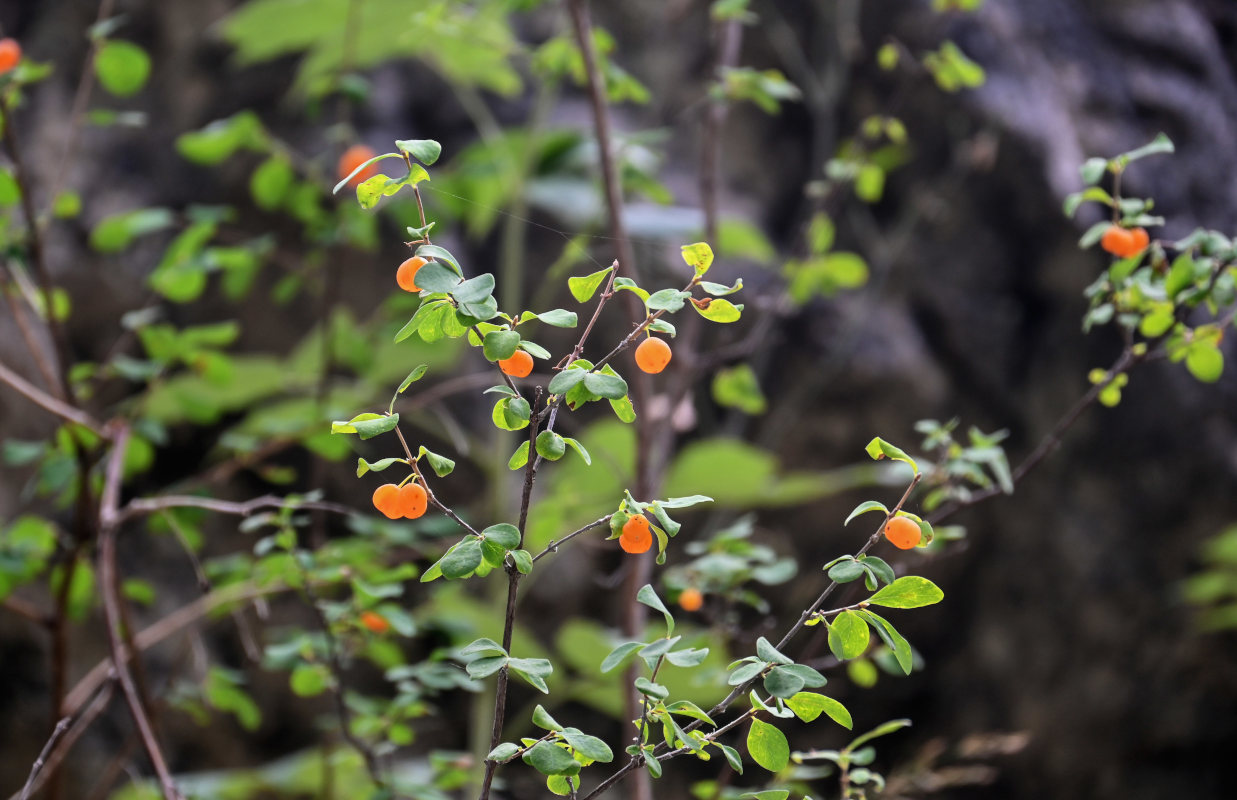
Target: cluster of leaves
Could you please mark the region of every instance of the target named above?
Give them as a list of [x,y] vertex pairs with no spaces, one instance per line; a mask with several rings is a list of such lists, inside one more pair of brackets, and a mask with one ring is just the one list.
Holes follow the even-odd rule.
[[707,539],[688,542],[683,551],[692,558],[667,570],[664,576],[665,586],[677,592],[692,588],[724,598],[730,603],[746,605],[761,613],[768,613],[769,604],[756,589],[749,586],[751,582],[764,586],[776,586],[789,581],[799,570],[793,557],[780,557],[772,548],[752,540],[754,521],[752,516],[746,515],[714,533]]
[[[1220,311],[1237,301],[1237,242],[1218,231],[1200,229],[1175,242],[1152,240],[1150,246],[1132,257],[1118,258],[1085,290],[1090,305],[1083,321],[1084,331],[1099,325],[1115,324],[1131,341],[1131,353],[1138,358],[1159,347],[1171,362],[1182,362],[1196,379],[1207,384],[1219,380],[1225,363],[1220,343],[1229,320],[1216,318]],[[1148,156],[1174,152],[1172,142],[1162,133],[1147,145],[1109,159],[1091,158],[1082,165],[1081,173],[1085,189],[1066,198],[1064,211],[1072,217],[1085,203],[1098,203],[1109,208],[1112,218],[1092,225],[1079,242],[1085,248],[1097,245],[1110,226],[1147,227],[1164,225],[1164,218],[1150,214],[1154,205],[1151,199],[1121,196],[1120,178],[1131,164]],[[1089,379],[1103,388],[1099,397],[1105,405],[1117,405],[1129,376],[1096,369]],[[1205,309],[1210,319],[1196,322],[1197,311]],[[1112,179],[1112,192],[1102,186],[1106,175]]]
[[1199,554],[1204,567],[1186,580],[1182,586],[1182,594],[1186,600],[1200,609],[1198,624],[1205,630],[1213,631],[1237,628],[1237,526],[1230,526],[1205,542]]
[[1008,431],[1003,430],[988,434],[973,426],[968,429],[966,444],[956,441],[954,434],[961,420],[956,418],[944,423],[934,420],[922,420],[916,423],[915,430],[925,436],[921,446],[930,459],[931,467],[925,479],[925,485],[929,488],[922,501],[924,510],[931,511],[948,501],[970,502],[977,490],[990,490],[995,484],[1004,494],[1012,494],[1014,487],[1009,462],[1001,442],[1007,438]]

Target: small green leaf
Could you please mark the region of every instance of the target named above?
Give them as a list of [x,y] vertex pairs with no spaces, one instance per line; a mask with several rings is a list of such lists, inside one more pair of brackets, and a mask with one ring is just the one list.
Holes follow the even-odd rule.
[[778,728],[761,720],[753,718],[747,737],[747,745],[749,753],[757,764],[769,771],[775,773],[785,769],[789,762],[789,745],[785,736]]
[[485,334],[483,348],[485,358],[492,362],[511,358],[518,346],[521,340],[520,334],[516,331],[504,330],[495,330]]
[[673,635],[674,625],[674,620],[672,615],[664,604],[651,585],[646,584],[637,592],[637,601],[662,613],[665,619],[667,628],[666,637]]
[[784,667],[775,667],[766,674],[763,683],[766,692],[775,697],[786,699],[791,697],[804,688],[805,683],[802,677]]
[[394,143],[398,149],[407,153],[422,163],[428,166],[434,164],[440,156],[442,148],[440,143],[434,140],[398,140]]
[[840,702],[821,694],[809,692],[801,692],[786,700],[786,704],[803,722],[813,722],[823,712],[836,722],[849,730],[853,724],[851,714]]
[[1188,370],[1199,382],[1212,383],[1218,381],[1222,374],[1224,365],[1224,360],[1222,352],[1210,342],[1200,342],[1190,347],[1185,362]]
[[566,749],[546,741],[540,741],[522,754],[522,760],[544,775],[576,775],[582,767]]
[[751,415],[763,414],[767,409],[767,401],[762,392],[755,374],[749,364],[743,363],[732,367],[720,369],[715,373],[712,383],[712,395],[715,402],[724,407],[732,407]]
[[612,266],[583,277],[570,277],[567,282],[571,294],[578,302],[583,303],[588,301],[602,284],[613,269]]
[[870,604],[893,608],[916,608],[939,603],[943,598],[943,592],[928,579],[918,576],[906,576],[896,580],[867,599]]
[[576,439],[569,437],[563,437],[564,442],[569,446],[573,448],[585,463],[587,465],[591,466],[591,457],[587,449]]
[[793,660],[783,654],[763,636],[757,639],[756,646],[757,656],[764,661],[769,663],[786,665],[793,664]]
[[905,452],[889,443],[879,437],[874,437],[864,449],[875,461],[887,458],[908,464],[918,475],[919,471],[914,460],[909,457]]
[[562,458],[566,450],[566,444],[562,437],[555,432],[546,430],[539,433],[535,441],[537,453],[542,457],[551,461],[556,461]]
[[502,763],[512,758],[521,751],[520,747],[513,743],[507,742],[497,745],[487,756],[487,760]]
[[660,700],[665,699],[669,694],[669,689],[644,677],[637,677],[634,682],[635,688],[642,694]]
[[575,728],[568,728],[562,729],[562,737],[576,752],[596,762],[605,763],[612,762],[614,757],[611,749],[605,742],[597,737],[586,734]]
[[845,526],[856,517],[869,512],[878,510],[883,514],[887,516],[889,511],[885,505],[877,501],[865,501],[857,506],[844,521]]
[[913,654],[910,646],[906,639],[885,619],[867,610],[863,610],[856,612],[861,616],[876,630],[878,635],[893,653],[897,662],[905,674],[909,675],[913,665]]
[[405,459],[393,457],[379,460],[371,463],[362,458],[358,458],[358,462],[356,474],[358,478],[370,471],[379,472],[384,470],[397,463],[406,463]]
[[250,191],[256,205],[264,211],[274,211],[280,207],[292,186],[294,179],[292,167],[286,159],[280,156],[273,156],[261,164],[250,177]]
[[509,470],[516,470],[522,468],[527,464],[529,452],[529,441],[523,441],[513,454],[508,463]]
[[311,697],[321,694],[327,688],[331,681],[330,674],[325,665],[317,664],[300,664],[292,672],[290,676],[290,686],[294,694],[303,697]]
[[852,611],[845,611],[837,616],[829,626],[829,645],[831,650],[839,660],[847,660],[855,658],[863,654],[867,649],[870,638],[870,632],[867,622]]
[[443,575],[449,579],[456,579],[468,576],[481,564],[482,554],[479,540],[470,535],[450,549],[438,563]]
[[518,527],[507,523],[500,523],[488,527],[483,530],[482,535],[487,539],[495,542],[505,549],[512,550],[519,547],[521,538]]
[[95,68],[99,81],[108,92],[117,96],[126,97],[138,92],[146,83],[151,71],[151,59],[144,49],[130,42],[113,40],[104,43],[98,52],[95,61]]
[[537,319],[550,326],[561,328],[575,328],[578,323],[577,313],[559,309],[552,310],[535,315]]
[[856,750],[863,744],[875,738],[895,732],[911,725],[910,719],[897,719],[889,721],[878,726],[874,729],[854,739],[846,748],[852,752]]
[[586,370],[567,368],[558,373],[550,382],[548,386],[548,391],[554,395],[562,395],[578,384],[582,382],[589,373]]
[[438,477],[445,477],[451,473],[455,467],[455,462],[452,460],[432,452],[423,446],[420,446],[418,458],[425,458],[429,463],[432,469]]
[[647,308],[651,311],[665,311],[669,313],[675,313],[683,307],[687,299],[691,297],[690,293],[672,289],[663,289],[652,294],[646,301]]
[[618,666],[632,654],[647,645],[642,642],[626,642],[613,649],[605,658],[600,665],[600,671],[603,673],[608,673]]
[[532,715],[532,720],[533,724],[543,729],[551,731],[563,731],[563,726],[556,721],[540,703],[535,708]]
[[692,305],[701,316],[710,321],[717,323],[732,323],[738,321],[741,317],[742,306],[737,306],[723,298],[705,298],[699,301],[693,301]]
[[697,275],[701,276],[707,273],[713,262],[714,255],[710,246],[702,241],[692,244],[681,246],[682,255],[688,266],[692,267]]
[[[599,372],[588,372],[583,376],[584,387],[591,393],[601,397],[613,400],[618,400],[627,396],[628,388],[626,381],[616,375],[611,375]],[[553,388],[551,386],[551,392],[556,393]],[[561,377],[565,372],[556,377]]]
[[1083,164],[1080,169],[1081,176],[1084,183],[1089,186],[1093,186],[1099,182],[1103,177],[1109,166],[1108,160],[1103,158],[1089,158]]

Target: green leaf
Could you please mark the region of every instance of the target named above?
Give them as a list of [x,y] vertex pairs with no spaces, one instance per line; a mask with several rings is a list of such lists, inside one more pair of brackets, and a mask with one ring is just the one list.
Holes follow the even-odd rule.
[[175,217],[169,210],[162,208],[147,208],[122,213],[105,218],[94,227],[90,235],[90,246],[98,252],[106,254],[116,253],[128,247],[134,238],[171,227],[175,221]]
[[262,151],[269,149],[269,140],[259,118],[251,111],[242,111],[228,118],[214,121],[196,131],[187,132],[177,138],[176,147],[181,156],[194,163],[202,165],[214,165],[222,162],[240,148]]
[[438,141],[428,140],[398,140],[394,143],[398,149],[407,153],[422,163],[428,166],[434,164],[440,156],[442,148]]
[[369,462],[362,458],[358,458],[358,462],[356,474],[358,479],[370,471],[379,472],[384,470],[397,463],[406,463],[404,458],[391,457],[374,462]]
[[[1175,259],[1165,280],[1164,289],[1170,299],[1175,297],[1194,283],[1195,269],[1195,263],[1191,254],[1187,251],[1182,253]],[[1171,307],[1169,313],[1171,319]]]
[[438,563],[443,575],[449,579],[456,579],[468,576],[480,565],[483,558],[479,541],[476,537],[468,536],[449,550]]
[[1172,142],[1166,134],[1160,132],[1150,143],[1131,151],[1122,154],[1113,159],[1121,168],[1133,161],[1157,154],[1170,154],[1176,151]]
[[733,285],[728,287],[724,285],[708,281],[702,281],[698,284],[704,291],[713,296],[722,296],[732,294],[740,291],[743,287],[743,282],[740,277]]
[[710,268],[714,259],[714,255],[710,246],[703,242],[681,246],[681,253],[688,266],[692,267],[698,276],[703,276]]
[[397,389],[396,394],[401,394],[409,388],[411,384],[420,380],[426,373],[428,369],[428,365],[422,364],[409,373],[407,377],[402,381]]
[[793,664],[793,660],[783,654],[763,636],[757,638],[756,647],[757,656],[764,661],[769,663],[786,665]]
[[546,659],[524,659],[512,658],[509,662],[510,669],[544,694],[548,694],[549,690],[545,680],[553,671],[553,665]]
[[508,463],[509,470],[516,470],[522,468],[527,464],[529,451],[529,441],[523,441],[513,454]]
[[763,683],[766,692],[775,697],[786,699],[791,697],[804,688],[805,683],[802,677],[784,667],[775,667],[766,674]]
[[108,92],[117,96],[126,97],[138,92],[146,83],[151,71],[151,59],[144,49],[130,42],[113,40],[104,43],[98,52],[95,61],[95,68],[99,81]]
[[332,433],[357,434],[363,439],[368,439],[394,429],[397,425],[399,420],[399,414],[383,415],[372,413],[362,413],[347,421],[336,421],[332,423]]
[[757,764],[769,771],[775,773],[785,769],[789,762],[789,745],[785,736],[778,728],[761,720],[753,718],[747,737],[747,745],[749,753]]
[[[591,393],[601,397],[613,400],[620,400],[628,395],[628,387],[626,381],[616,375],[611,375],[599,372],[589,372],[584,375],[583,381],[585,388]],[[551,392],[556,393],[553,388],[551,386]],[[560,377],[565,373],[560,373]]]
[[555,432],[546,430],[539,433],[535,442],[537,454],[550,461],[556,461],[562,458],[566,451],[566,445],[562,437]]
[[264,211],[274,211],[280,207],[292,186],[294,179],[292,167],[286,159],[281,156],[273,156],[261,164],[250,177],[250,191],[256,205]]
[[637,592],[637,601],[662,613],[665,619],[667,628],[666,637],[673,635],[674,625],[674,620],[672,615],[664,604],[651,585],[646,584]]
[[[491,296],[495,286],[495,277],[489,273],[485,273],[474,278],[464,281],[449,291],[458,303],[465,304],[480,304],[487,298]],[[418,276],[418,285],[422,285],[420,281],[420,270]]]
[[669,689],[644,677],[637,677],[634,682],[635,688],[641,693],[649,697],[660,700],[665,699],[669,694]]
[[853,724],[851,714],[840,702],[821,694],[809,692],[801,692],[786,700],[786,704],[803,722],[813,722],[823,712],[836,722],[849,730]]
[[587,302],[595,293],[605,280],[613,269],[612,266],[586,276],[568,278],[569,291],[576,300],[581,303]]
[[483,352],[486,359],[492,362],[511,358],[518,347],[521,340],[519,332],[508,330],[495,330],[485,334],[483,342]]
[[[447,250],[439,246],[426,244],[421,246],[416,250],[415,255],[435,261],[442,262],[449,266],[458,276],[462,277],[462,272],[458,260]],[[418,271],[417,282],[421,286],[421,273]]]
[[581,768],[580,763],[564,748],[546,741],[540,741],[523,753],[522,760],[544,775],[576,775]]
[[856,517],[869,512],[878,510],[883,514],[887,516],[890,512],[885,505],[877,501],[865,501],[856,507],[845,520],[844,525],[846,525]]
[[751,415],[763,414],[767,409],[767,401],[762,392],[754,372],[748,364],[742,363],[732,367],[720,369],[715,373],[712,383],[712,397],[717,404],[726,407],[732,407]]
[[521,397],[503,397],[495,404],[492,414],[492,420],[496,427],[503,430],[514,431],[520,430],[528,426],[531,418],[531,407],[527,400]]
[[916,608],[939,603],[943,598],[943,592],[928,579],[918,576],[906,576],[896,580],[867,599],[870,604],[893,608]]
[[1210,342],[1200,342],[1190,347],[1185,360],[1186,366],[1190,373],[1200,382],[1211,383],[1217,382],[1223,373],[1224,361],[1222,352]]
[[688,648],[686,649],[670,652],[666,654],[666,659],[670,664],[680,667],[692,667],[697,666],[705,660],[709,652],[709,648]]
[[720,323],[732,323],[738,321],[741,317],[742,306],[737,306],[723,298],[705,298],[699,301],[693,301],[692,305],[700,315],[711,322]]
[[300,664],[292,672],[290,676],[290,686],[294,694],[303,697],[312,697],[324,692],[330,683],[330,674],[325,665],[317,664]]
[[589,373],[585,370],[579,369],[567,368],[558,373],[550,382],[548,386],[548,391],[554,395],[562,395],[578,384],[582,382]]
[[830,580],[840,584],[847,583],[858,579],[864,576],[867,572],[859,562],[850,558],[845,558],[837,562],[828,568],[827,574]]
[[585,463],[586,465],[591,466],[591,457],[587,449],[576,439],[569,437],[563,437],[563,441],[569,446],[573,448]]
[[80,196],[77,193],[69,191],[59,192],[53,202],[52,209],[53,216],[60,219],[67,219],[76,217],[80,213],[82,205]]
[[743,772],[743,764],[741,756],[736,749],[724,744],[718,743],[730,767],[741,775]]
[[455,467],[455,462],[452,460],[428,450],[423,445],[419,449],[418,458],[426,458],[435,474],[439,477],[445,477],[451,473]]
[[893,653],[897,662],[905,674],[909,675],[913,665],[913,654],[910,646],[906,639],[885,619],[867,610],[863,610],[856,612],[861,616],[876,630],[878,635]]
[[746,792],[738,796],[740,800],[777,800],[785,800],[789,797],[790,791],[783,789],[779,790],[769,790]]
[[481,532],[485,538],[498,544],[506,550],[512,550],[519,547],[521,538],[518,528],[508,523],[499,523],[486,528]]
[[520,549],[510,551],[510,555],[518,571],[522,574],[526,575],[531,572],[533,564],[532,555],[526,550]]
[[521,748],[518,745],[508,742],[498,744],[487,756],[487,760],[497,762],[504,762],[510,759],[520,752]]
[[568,727],[562,730],[563,739],[577,752],[596,762],[607,763],[612,762],[614,757],[611,749],[605,742],[597,737],[585,734],[577,729]]
[[684,305],[687,299],[691,297],[691,293],[672,289],[663,289],[652,294],[646,301],[647,308],[651,311],[664,311],[671,313],[679,311]]
[[533,724],[543,729],[551,731],[562,731],[563,727],[551,716],[541,704],[537,704],[532,715],[532,720]]
[[578,323],[577,313],[559,309],[552,310],[535,315],[537,319],[551,326],[561,328],[575,328]]
[[848,750],[853,751],[858,749],[861,745],[875,738],[889,734],[910,726],[912,722],[908,719],[896,719],[884,723],[878,726],[874,729],[854,739],[847,747]]
[[618,666],[624,661],[633,653],[645,646],[644,642],[626,642],[613,649],[605,658],[600,665],[600,670],[603,674],[611,671]]
[[467,656],[476,654],[501,655],[506,656],[507,652],[499,643],[491,639],[483,637],[475,640],[460,650],[460,656]]
[[847,660],[855,658],[863,654],[867,649],[870,638],[870,632],[867,622],[852,611],[845,611],[838,615],[829,626],[829,646],[834,655],[840,660]]
[[498,655],[479,658],[469,662],[465,668],[469,677],[475,680],[481,680],[494,674],[507,665],[509,659],[504,655]]
[[1080,169],[1082,180],[1087,186],[1092,186],[1098,183],[1102,178],[1108,168],[1109,164],[1108,160],[1103,158],[1089,158],[1083,164]]
[[917,475],[919,471],[914,460],[909,457],[905,452],[889,443],[879,437],[874,437],[864,449],[875,460],[881,460],[887,458],[908,464]]

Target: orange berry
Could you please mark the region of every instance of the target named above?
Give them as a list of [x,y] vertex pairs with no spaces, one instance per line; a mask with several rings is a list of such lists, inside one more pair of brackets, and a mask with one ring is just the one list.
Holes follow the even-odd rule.
[[510,376],[520,378],[526,377],[531,373],[534,364],[532,356],[528,353],[522,350],[517,350],[510,358],[502,359],[497,362],[499,367],[502,372]]
[[1131,250],[1127,255],[1132,256],[1142,252],[1149,246],[1150,240],[1149,235],[1143,227],[1135,228],[1130,231],[1131,239]]
[[15,39],[9,38],[0,39],[0,75],[10,71],[18,65],[22,56],[22,51],[20,45]]
[[1135,239],[1133,233],[1117,225],[1111,225],[1105,231],[1101,238],[1101,247],[1110,254],[1123,258],[1135,252]]
[[[376,153],[368,147],[363,145],[352,145],[341,156],[338,163],[338,175],[340,180],[344,179],[365,162],[374,157]],[[349,181],[348,186],[354,188],[363,181],[377,174],[379,170],[375,165],[372,165],[356,175]]]
[[376,509],[389,519],[398,519],[403,515],[400,506],[400,487],[395,484],[384,484],[376,489],[373,494],[372,501]]
[[902,516],[895,516],[885,526],[884,535],[895,547],[905,550],[913,548],[919,544],[922,536],[922,532],[918,524],[911,518]]
[[648,520],[642,516],[633,516],[624,524],[619,540],[620,547],[627,553],[640,554],[648,551],[652,544],[652,535]]
[[699,610],[703,607],[704,597],[702,593],[698,588],[690,587],[681,592],[678,599],[680,607],[689,612],[694,612]]
[[401,517],[408,519],[416,519],[422,516],[427,511],[428,493],[420,484],[410,483],[400,488],[397,505]]
[[662,372],[671,360],[672,354],[670,346],[662,339],[649,337],[636,348],[635,359],[637,366],[646,373],[655,374]]
[[390,630],[390,623],[381,615],[373,611],[365,611],[360,616],[360,621],[362,625],[370,631],[377,634],[384,634]]
[[421,257],[415,256],[406,260],[398,266],[396,277],[397,283],[401,289],[407,292],[419,292],[420,288],[414,282],[415,275],[428,261]]

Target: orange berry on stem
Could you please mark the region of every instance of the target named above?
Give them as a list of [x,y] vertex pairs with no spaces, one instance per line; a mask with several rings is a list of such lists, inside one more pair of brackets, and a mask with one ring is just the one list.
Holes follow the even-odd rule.
[[365,611],[360,616],[360,621],[362,625],[370,631],[377,634],[384,634],[390,630],[390,623],[381,615],[373,611]]
[[645,340],[637,347],[634,355],[637,366],[646,373],[655,374],[662,372],[671,360],[672,354],[670,346],[662,339],[651,337]]
[[619,540],[620,547],[627,553],[640,554],[648,551],[652,544],[652,535],[648,520],[642,516],[632,516],[624,525]]
[[681,592],[678,599],[680,607],[689,612],[694,612],[699,610],[703,607],[704,598],[702,592],[698,589],[694,587],[689,587]]
[[[340,180],[344,179],[365,162],[374,157],[376,153],[369,147],[362,145],[352,145],[341,156],[338,163],[338,174]],[[348,186],[354,188],[363,181],[379,173],[379,171],[375,164],[360,172],[349,181]]]
[[398,266],[396,277],[397,283],[404,291],[413,293],[421,291],[419,287],[414,283],[414,279],[417,272],[428,262],[422,257],[415,256],[406,260]]
[[1135,241],[1134,234],[1118,225],[1111,225],[1105,231],[1101,238],[1101,247],[1110,254],[1123,258],[1134,252]]
[[1149,235],[1144,228],[1141,227],[1130,230],[1131,240],[1131,250],[1128,255],[1132,256],[1142,252],[1149,246],[1150,240]]
[[884,532],[885,536],[896,548],[906,550],[911,549],[918,545],[922,537],[922,532],[918,524],[911,518],[897,515],[886,524]]
[[372,497],[372,502],[376,509],[389,519],[398,519],[403,515],[399,505],[400,487],[395,484],[384,484],[375,490]]
[[526,377],[531,373],[534,364],[532,356],[528,353],[522,350],[517,350],[510,358],[502,359],[497,362],[499,367],[502,372],[510,376],[520,378]]
[[9,38],[0,39],[0,74],[7,73],[16,67],[20,62],[22,55],[22,51],[20,45],[15,39]]
[[408,519],[417,519],[426,513],[428,501],[428,493],[420,484],[410,483],[401,487],[398,499],[398,509],[402,517]]

